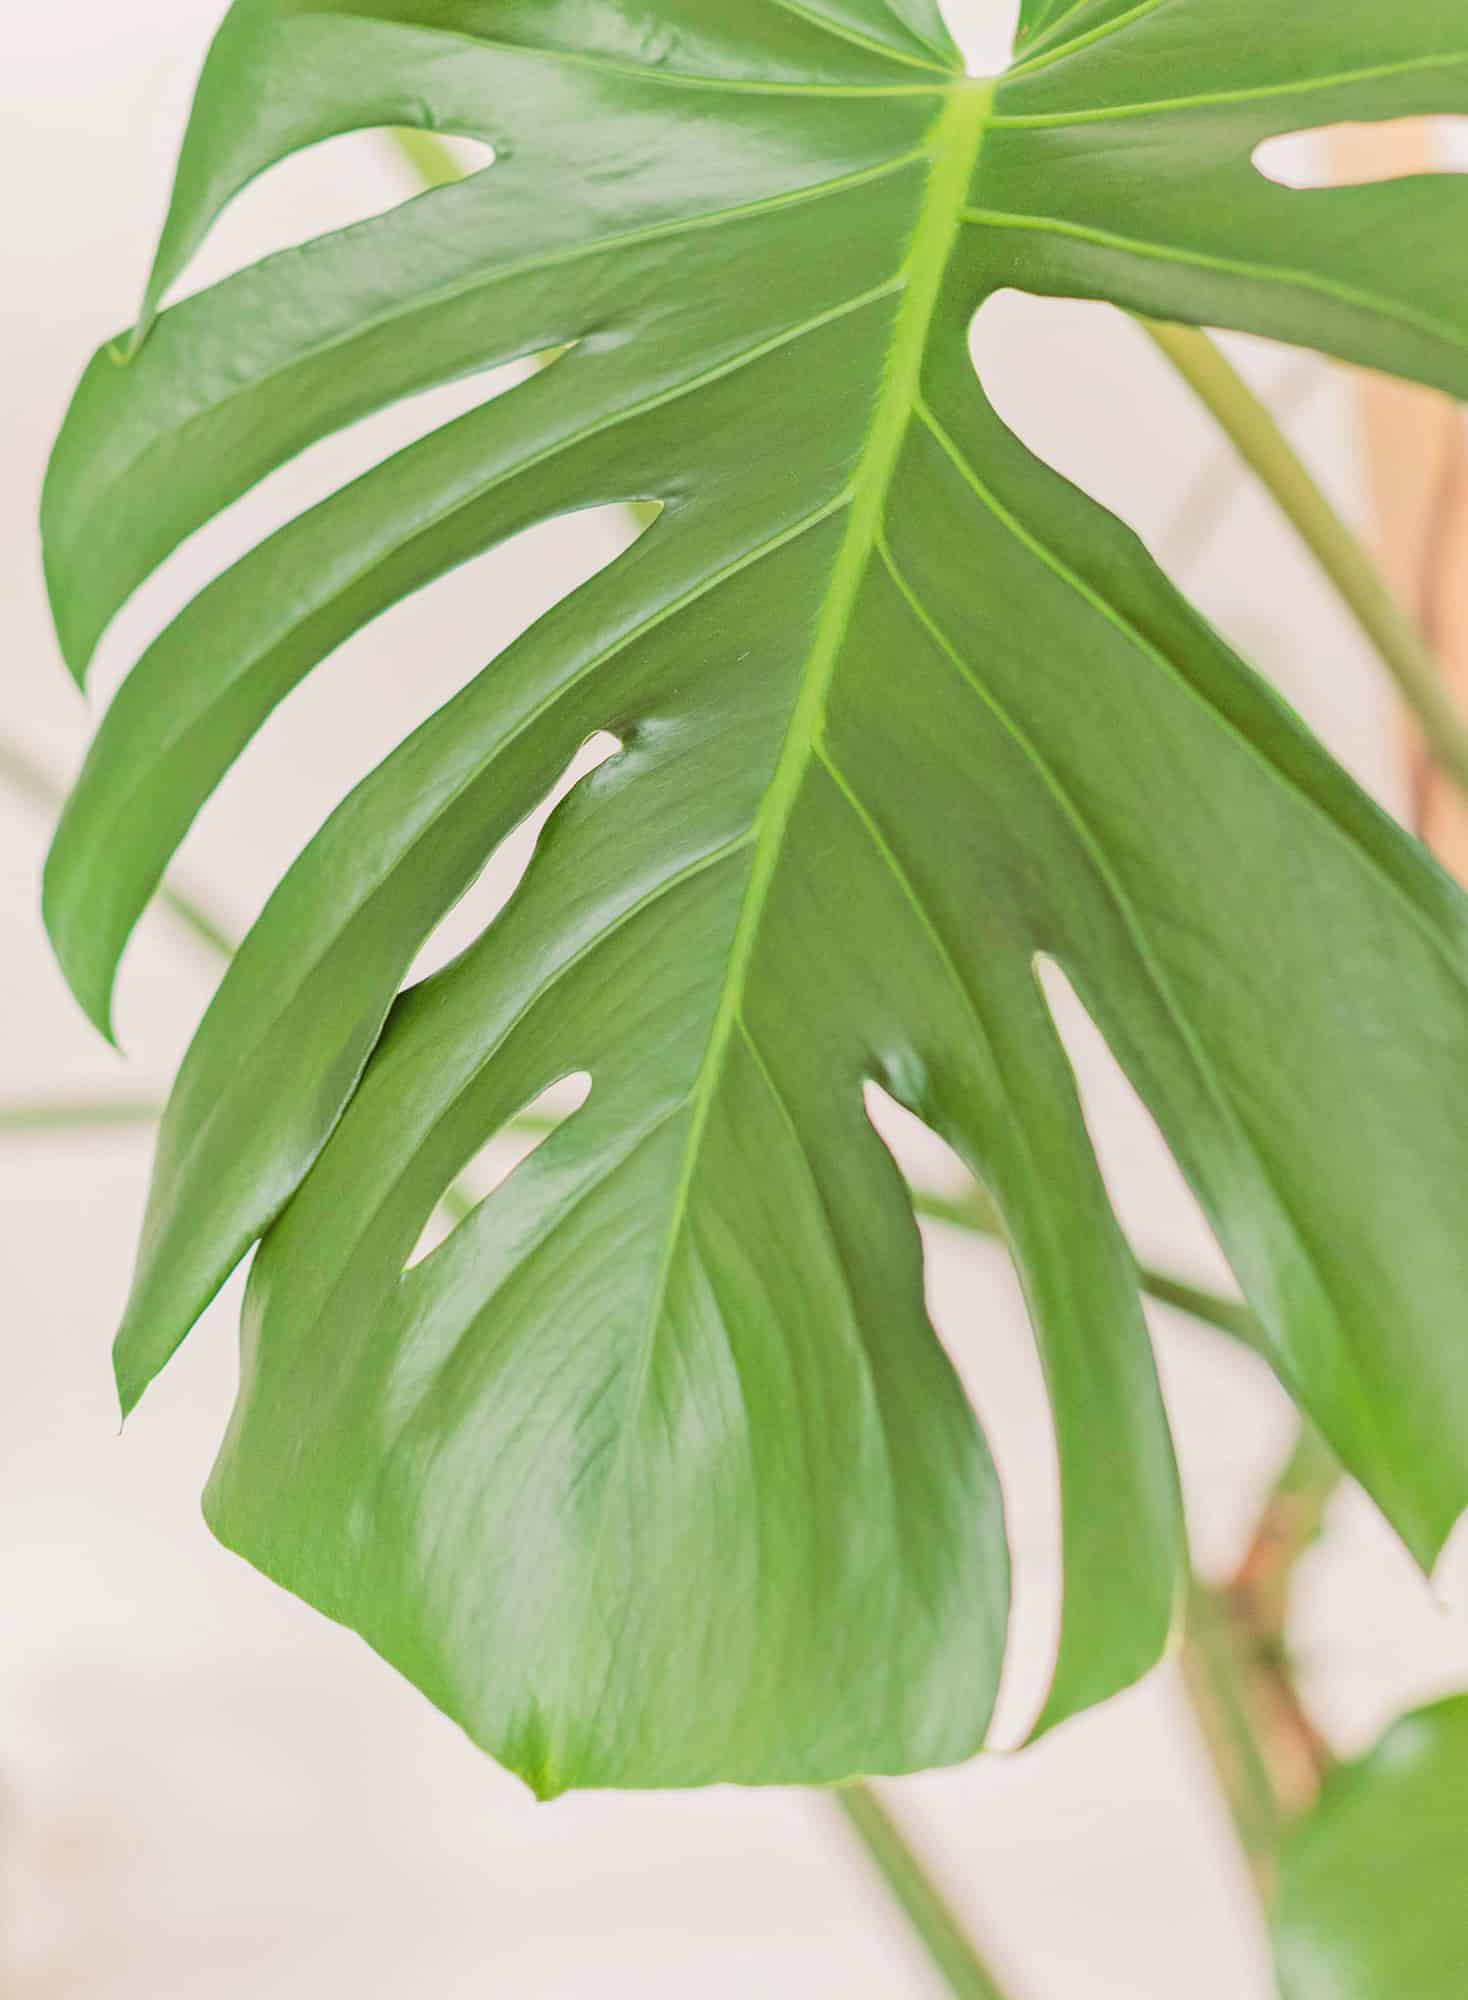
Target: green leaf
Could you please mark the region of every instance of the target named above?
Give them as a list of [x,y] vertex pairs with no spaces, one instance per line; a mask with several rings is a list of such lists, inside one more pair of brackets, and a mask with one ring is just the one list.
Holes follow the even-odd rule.
[[1457,1695],[1399,1720],[1367,1756],[1334,1774],[1318,1806],[1295,1828],[1281,1855],[1274,1933],[1282,2000],[1460,2000],[1468,1985],[1468,1698]]
[[[193,815],[269,713],[319,660],[390,603],[534,522],[602,501],[660,501],[652,529],[475,678],[355,789],[290,869],[223,982],[175,1084],[116,1365],[130,1407],[253,1242],[241,1398],[206,1503],[221,1538],[366,1637],[534,1786],[821,1780],[962,1758],[982,1743],[1002,1661],[1007,1581],[1000,1499],[984,1443],[927,1321],[911,1206],[862,1101],[876,1082],[946,1138],[992,1191],[1017,1258],[1050,1388],[1061,1474],[1066,1609],[1046,1724],[1144,1673],[1173,1630],[1184,1560],[1173,1463],[1135,1288],[1036,971],[1059,963],[1140,1090],[1216,1228],[1282,1380],[1425,1561],[1467,1501],[1468,1364],[1452,1335],[1468,1292],[1468,939],[1463,898],[1180,599],[1126,530],[1032,458],[990,409],[967,356],[974,311],[1009,284],[1252,328],[1468,389],[1465,187],[1432,179],[1301,196],[1255,174],[1250,148],[1301,121],[1468,106],[1468,39],[1449,0],[1281,11],[1273,0],[1029,10],[1024,58],[999,85],[967,79],[926,0],[359,0],[355,6],[241,0],[208,59],[144,313],[145,339],[93,360],[57,445],[43,510],[58,630],[78,674],[115,608],[181,539],[310,441],[414,391],[530,353],[568,350],[522,386],[450,422],[280,529],[200,594],[146,653],[101,725],[48,866],[46,914],[72,986],[101,1023],[124,940]],[[283,155],[338,131],[416,123],[489,143],[489,168],[152,314],[229,196]],[[622,748],[556,810],[513,902],[458,962],[400,996],[421,941],[596,731]],[[483,1143],[557,1078],[589,1071],[591,1097],[439,1250],[404,1270],[441,1192]]]

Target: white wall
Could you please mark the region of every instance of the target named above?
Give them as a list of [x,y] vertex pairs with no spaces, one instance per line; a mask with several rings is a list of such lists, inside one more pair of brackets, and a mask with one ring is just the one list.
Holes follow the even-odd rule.
[[[935,1989],[820,1801],[794,1795],[582,1798],[539,1809],[354,1639],[288,1600],[208,1540],[195,1501],[232,1394],[234,1295],[221,1302],[118,1440],[106,1352],[145,1186],[145,1138],[0,1144],[0,1301],[6,1331],[0,1446],[0,1981],[14,2000],[353,2000],[362,1995],[582,2000],[584,1996],[921,1996]],[[55,0],[12,23],[0,90],[2,403],[0,724],[68,768],[86,729],[50,639],[31,524],[45,452],[71,384],[92,344],[126,320],[141,279],[188,90],[216,8],[211,0]],[[1243,1880],[1169,1673],[1034,1752],[893,1788],[943,1856],[950,1882],[1034,2000],[1263,2000],[1268,1979]],[[186,872],[243,924],[293,849],[369,762],[557,594],[616,547],[617,522],[583,515],[477,564],[361,635],[296,697],[206,813],[186,852]],[[1015,306],[982,334],[1003,406],[1033,441],[1166,546],[1214,445],[1190,402],[1124,322],[1098,311]],[[0,796],[0,1095],[160,1089],[206,996],[214,968],[152,919],[125,968],[123,1066],[88,1031],[48,959],[35,911],[43,825]],[[1186,582],[1369,784],[1394,801],[1400,778],[1389,709],[1364,649],[1263,502],[1240,483],[1186,566]],[[1367,1507],[1347,1498],[1304,1579],[1300,1640],[1312,1691],[1344,1743],[1357,1742],[1406,1698],[1468,1682],[1468,1620],[1441,1612]],[[994,1256],[933,1242],[935,1311],[995,1430],[1024,1560],[1022,1668],[1042,1649],[1053,1602],[1049,1441],[1014,1289]],[[1158,1332],[1202,1557],[1225,1562],[1288,1435],[1287,1412],[1253,1367],[1200,1332],[1159,1320]],[[118,621],[98,676],[104,690],[169,609],[256,533],[477,389],[442,396],[316,450],[188,547]],[[253,189],[206,255],[203,274],[387,202],[399,188],[386,151],[364,138],[326,148]],[[1074,1035],[1112,1180],[1147,1253],[1217,1277],[1217,1262],[1146,1123],[1082,1023]],[[1345,502],[1357,498],[1345,392],[1318,368],[1241,346],[1249,370],[1296,400],[1295,429]],[[998,18],[987,0],[969,0],[976,41]]]

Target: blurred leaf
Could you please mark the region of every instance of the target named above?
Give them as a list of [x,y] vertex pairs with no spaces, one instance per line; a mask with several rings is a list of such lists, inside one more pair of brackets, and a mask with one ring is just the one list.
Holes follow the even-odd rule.
[[1397,1721],[1367,1757],[1336,1772],[1316,1809],[1295,1828],[1281,1855],[1275,1943],[1283,2000],[1460,2000],[1468,1990],[1468,1697],[1458,1695]]
[[[973,312],[1002,287],[1106,297],[1166,319],[1223,321],[1468,390],[1467,190],[1431,181],[1300,197],[1255,174],[1252,147],[1299,122],[1468,104],[1461,9],[1440,0],[1288,11],[1259,0],[1031,8],[1026,59],[997,86],[962,78],[931,0],[378,0],[372,7],[242,0],[221,29],[203,79],[139,333],[93,361],[59,440],[44,502],[48,569],[61,637],[78,674],[115,609],[180,540],[312,440],[433,383],[563,347],[530,381],[443,426],[280,529],[204,590],[148,650],[102,723],[48,868],[47,919],[73,987],[103,1023],[122,943],[192,817],[270,712],[328,652],[403,595],[542,519],[606,501],[656,500],[663,512],[630,552],[555,608],[362,782],[297,860],[235,960],[183,1065],[167,1116],[117,1372],[131,1405],[253,1242],[241,1399],[206,1504],[221,1537],[372,1642],[534,1786],[828,1780],[961,1758],[982,1742],[1002,1663],[1008,1580],[1000,1498],[986,1448],[927,1319],[912,1206],[862,1103],[874,1081],[951,1142],[991,1191],[1022,1274],[1050,1388],[1062,1477],[1065,1613],[1048,1723],[1145,1672],[1175,1627],[1184,1562],[1174,1469],[1129,1258],[1112,1217],[1035,967],[1059,963],[1145,1098],[1216,1229],[1281,1378],[1425,1560],[1467,1500],[1468,1363],[1452,1331],[1468,1294],[1468,940],[1463,899],[1182,601],[1124,528],[1035,461],[989,409],[966,351]],[[284,155],[341,130],[418,124],[492,145],[494,165],[359,226],[281,254],[152,317],[231,194]],[[512,904],[453,966],[398,996],[421,942],[597,730],[623,747],[556,810]],[[558,1078],[588,1071],[591,1096],[437,1251],[405,1270],[441,1193],[481,1145]]]

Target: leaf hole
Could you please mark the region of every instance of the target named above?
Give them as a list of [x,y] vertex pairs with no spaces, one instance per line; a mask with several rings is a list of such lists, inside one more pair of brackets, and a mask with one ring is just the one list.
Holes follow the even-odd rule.
[[1180,393],[1175,419],[1150,423],[1139,437],[1136,415],[1138,397],[1149,387],[1141,372],[1150,359],[1145,340],[1126,316],[1098,302],[1042,298],[1006,288],[985,301],[971,328],[970,352],[984,392],[998,417],[1035,457],[1122,519],[1155,546],[1215,436],[1205,412]]
[[[1011,1562],[1011,1605],[1001,1682],[990,1735],[995,1744],[1020,1744],[1027,1738],[1054,1667],[1061,1621],[1059,1466],[1051,1410],[1037,1346],[1020,1293],[1012,1260],[1001,1240],[988,1245],[965,1232],[924,1221],[924,1285],[928,1311],[979,1421],[999,1474]],[[977,1178],[947,1142],[879,1085],[868,1082],[864,1095],[870,1120],[912,1186],[960,1199],[974,1190]]]
[[528,1102],[478,1152],[445,1191],[429,1219],[404,1269],[410,1272],[447,1243],[457,1230],[467,1221],[541,1150],[548,1141],[589,1099],[592,1081],[589,1071],[577,1071],[557,1079]]
[[389,148],[407,195],[415,194],[439,183],[440,167],[445,170],[442,179],[464,179],[493,165],[498,157],[495,145],[479,136],[435,130],[429,127],[400,127],[377,130],[370,136]]
[[992,76],[1002,71],[1011,60],[1018,27],[1019,0],[939,0],[939,5],[950,34],[964,57],[966,71],[971,76]]
[[[1190,1538],[1199,1567],[1209,1574],[1226,1572],[1244,1552],[1259,1497],[1281,1456],[1294,1421],[1287,1398],[1266,1369],[1242,1348],[1159,1306],[1148,1305],[1153,1348],[1179,1464]],[[1238,1288],[1210,1226],[1147,1106],[1136,1092],[1070,977],[1055,960],[1039,957],[1036,975],[1075,1076],[1086,1123],[1117,1218],[1143,1264],[1154,1262],[1233,1298]]]
[[[1124,522],[1226,637],[1270,677],[1355,769],[1392,781],[1388,738],[1379,731],[1371,747],[1382,752],[1375,765],[1340,740],[1340,670],[1369,674],[1370,664],[1312,560],[1293,537],[1279,535],[1269,498],[1248,475],[1202,405],[1129,317],[1102,303],[1046,299],[1005,290],[979,312],[971,335],[974,363],[995,414],[1036,458]],[[1228,357],[1333,488],[1350,480],[1331,369],[1323,359],[1256,337],[1226,333],[1216,336]],[[1330,675],[1317,666],[1322,628],[1333,634]],[[1155,420],[1140,428],[1135,417],[1140,402],[1152,408]]]
[[1253,165],[1264,178],[1281,187],[1298,191],[1377,184],[1429,173],[1468,173],[1468,116],[1413,116],[1374,122],[1346,122],[1277,135],[1262,142],[1252,153]]
[[428,190],[430,183],[414,166],[412,157],[425,139],[462,178],[493,165],[496,150],[486,142],[457,135],[424,134],[379,128],[337,134],[302,148],[263,170],[229,201],[162,302],[164,306],[237,274],[264,257],[339,232],[387,213]]
[[498,846],[481,875],[422,947],[405,983],[412,984],[436,971],[483,934],[521,887],[549,821],[564,801],[624,748],[621,738],[609,732],[599,730],[586,741],[539,804]]
[[896,1162],[905,1179],[914,1187],[934,1190],[958,1199],[972,1184],[973,1177],[951,1145],[878,1082],[868,1081],[864,1087],[864,1102],[869,1119]]
[[[109,698],[144,650],[195,596],[282,527],[329,498],[375,467],[454,421],[528,381],[545,365],[546,356],[535,355],[411,391],[319,438],[270,471],[186,536],[151,572],[120,607],[103,633],[86,682],[92,703]],[[508,545],[501,544],[464,565],[485,561]]]

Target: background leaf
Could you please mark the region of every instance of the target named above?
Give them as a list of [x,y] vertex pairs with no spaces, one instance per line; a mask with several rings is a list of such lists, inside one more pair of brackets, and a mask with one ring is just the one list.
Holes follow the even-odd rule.
[[1468,1875],[1468,1697],[1458,1695],[1399,1720],[1367,1756],[1336,1773],[1318,1807],[1297,1827],[1282,1853],[1274,1944],[1283,2000],[1454,2000],[1468,1988],[1468,1901],[1462,1890]]

